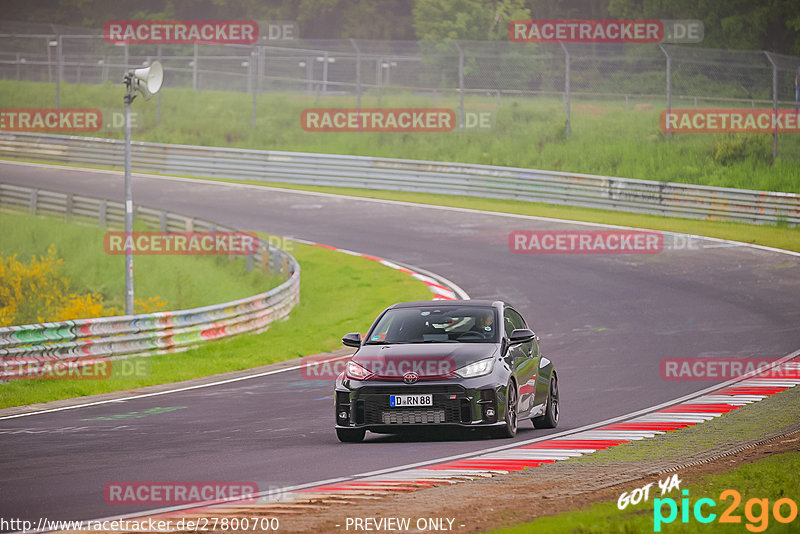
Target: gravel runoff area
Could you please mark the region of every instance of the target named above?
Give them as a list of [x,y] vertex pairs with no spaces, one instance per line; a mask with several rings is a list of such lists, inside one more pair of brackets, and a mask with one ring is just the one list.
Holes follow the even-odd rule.
[[[703,475],[722,472],[777,453],[800,450],[800,387],[795,387],[701,424],[597,452],[586,456],[452,486],[446,483],[417,491],[359,492],[348,495],[317,497],[310,493],[307,499],[290,504],[268,503],[168,514],[173,521],[183,518],[194,519],[208,516],[233,518],[274,517],[280,520],[280,532],[305,533],[335,533],[356,532],[352,525],[347,529],[347,518],[411,518],[412,529],[399,532],[422,532],[413,526],[419,518],[448,518],[453,520],[451,530],[460,533],[481,532],[575,509],[594,503],[616,500],[621,493],[667,477],[665,473],[677,473],[684,484],[693,482]],[[358,448],[364,445],[352,446],[356,455]]]

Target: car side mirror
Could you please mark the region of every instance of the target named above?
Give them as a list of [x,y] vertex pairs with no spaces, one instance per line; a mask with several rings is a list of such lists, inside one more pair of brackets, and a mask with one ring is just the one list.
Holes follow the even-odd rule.
[[361,346],[362,341],[362,337],[360,333],[349,333],[342,337],[342,342],[344,345],[357,348]]
[[533,340],[536,336],[532,330],[528,329],[516,329],[511,332],[509,339],[509,345],[516,345],[529,342]]

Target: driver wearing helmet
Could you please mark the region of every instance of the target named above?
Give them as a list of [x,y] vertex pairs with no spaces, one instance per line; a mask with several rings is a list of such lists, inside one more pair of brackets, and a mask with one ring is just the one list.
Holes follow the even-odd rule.
[[494,317],[493,312],[489,311],[488,312],[482,313],[476,317],[475,322],[471,329],[473,331],[480,332],[482,335],[487,337],[491,335],[493,331]]

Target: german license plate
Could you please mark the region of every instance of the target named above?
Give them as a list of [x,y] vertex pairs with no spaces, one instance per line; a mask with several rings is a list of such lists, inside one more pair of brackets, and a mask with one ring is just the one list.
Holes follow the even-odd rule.
[[433,406],[433,398],[432,394],[426,394],[412,395],[407,394],[403,395],[390,395],[390,407],[410,407]]

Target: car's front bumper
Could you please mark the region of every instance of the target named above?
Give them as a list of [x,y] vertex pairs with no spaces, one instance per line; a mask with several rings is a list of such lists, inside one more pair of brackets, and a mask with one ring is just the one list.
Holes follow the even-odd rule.
[[[423,382],[411,385],[400,382],[338,380],[335,394],[336,428],[361,428],[379,433],[393,433],[415,428],[440,427],[490,427],[503,425],[505,414],[505,388],[483,377],[454,383],[450,381],[434,382]],[[397,394],[433,394],[433,406],[400,408],[390,407],[389,396]]]

